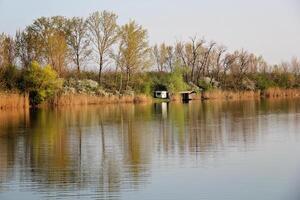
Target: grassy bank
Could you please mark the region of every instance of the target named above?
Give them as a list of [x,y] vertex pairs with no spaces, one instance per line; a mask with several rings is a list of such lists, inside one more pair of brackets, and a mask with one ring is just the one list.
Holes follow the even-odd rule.
[[[155,99],[148,95],[138,94],[140,95],[124,95],[98,96],[86,94],[74,94],[70,93],[66,94],[58,95],[40,105],[42,107],[49,107],[53,106],[57,107],[66,106],[72,106],[95,105],[108,104],[131,103],[145,103],[160,102],[160,99]],[[268,99],[281,98],[295,98],[300,97],[300,89],[289,89],[272,88],[262,91],[234,91],[218,90],[218,89],[195,94],[191,94],[191,100],[197,101],[206,100],[252,100],[256,100],[262,98]],[[30,107],[29,100],[29,96],[27,95],[20,94],[16,92],[0,92],[0,110],[9,109],[19,109],[19,110]],[[181,102],[182,100],[180,94],[171,94],[169,101],[174,102]]]

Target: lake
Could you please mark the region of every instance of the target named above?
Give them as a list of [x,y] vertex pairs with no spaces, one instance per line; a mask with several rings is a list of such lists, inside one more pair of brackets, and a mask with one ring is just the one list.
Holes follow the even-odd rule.
[[293,200],[300,199],[300,99],[277,100],[245,101],[222,101],[192,102],[188,104],[174,103],[165,103],[138,105],[128,104],[118,105],[88,106],[53,109],[42,109],[26,111],[0,111],[0,200],[72,199],[181,200],[259,200]]

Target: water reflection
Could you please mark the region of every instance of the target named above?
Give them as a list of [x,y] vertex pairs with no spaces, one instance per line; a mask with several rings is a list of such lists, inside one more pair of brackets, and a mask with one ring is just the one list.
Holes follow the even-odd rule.
[[165,170],[173,166],[192,166],[197,168],[207,165],[209,159],[221,160],[229,152],[244,152],[251,151],[257,147],[271,130],[280,124],[286,124],[289,129],[288,132],[298,137],[297,132],[300,127],[300,104],[297,100],[268,100],[268,101],[212,102],[193,102],[189,104],[170,103],[138,105],[131,104],[64,108],[52,110],[48,109],[19,112],[0,111],[0,197],[2,191],[6,197],[10,197],[9,190],[30,191],[32,196],[47,197],[73,198],[79,195],[83,197],[101,199],[122,199],[124,192],[141,191],[151,183],[153,175],[158,169]]

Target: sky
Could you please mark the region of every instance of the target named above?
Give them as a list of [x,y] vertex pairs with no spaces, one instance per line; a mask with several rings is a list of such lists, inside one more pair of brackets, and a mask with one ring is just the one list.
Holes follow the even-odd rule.
[[187,40],[191,37],[195,36],[224,45],[231,51],[238,49],[245,49],[258,55],[262,55],[269,63],[274,64],[284,61],[288,61],[295,56],[300,58],[300,0],[50,0],[46,1],[42,0],[0,0],[0,32],[5,32],[10,34],[14,34],[16,30],[22,29],[31,23],[35,19],[42,16],[49,16],[60,15],[68,17],[77,16],[87,17],[91,13],[98,10],[107,10],[115,12],[119,16],[118,23],[123,24],[132,19],[145,27],[148,31],[150,44],[164,42],[172,44],[179,40]]

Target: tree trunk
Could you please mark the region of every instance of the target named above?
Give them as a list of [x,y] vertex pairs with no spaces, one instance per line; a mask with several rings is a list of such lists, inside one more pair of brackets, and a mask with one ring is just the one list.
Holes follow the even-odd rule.
[[77,53],[76,58],[76,62],[77,68],[78,78],[80,74],[80,65],[79,56]]
[[123,85],[123,73],[121,70],[120,80],[120,84],[119,93],[121,93]]
[[99,64],[99,68],[98,81],[100,86],[102,82],[101,78],[102,80],[102,73],[103,63],[103,59],[104,58],[100,57]]
[[127,74],[126,87],[127,88],[125,88],[126,90],[129,85],[130,77],[130,73],[128,69],[126,73]]

